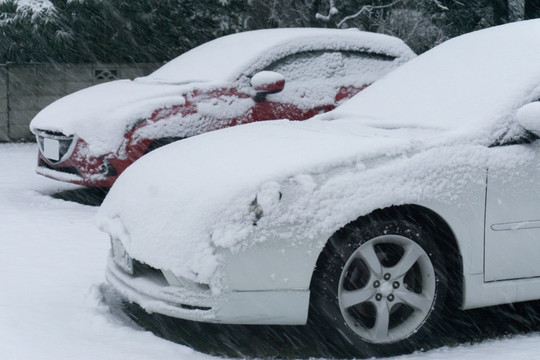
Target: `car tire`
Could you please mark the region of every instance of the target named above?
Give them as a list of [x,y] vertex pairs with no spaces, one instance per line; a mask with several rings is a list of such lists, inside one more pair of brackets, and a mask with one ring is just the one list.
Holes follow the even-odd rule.
[[317,264],[311,285],[310,323],[323,340],[331,352],[337,355],[368,356],[393,355],[414,351],[437,345],[437,334],[443,327],[442,314],[448,284],[444,258],[436,244],[436,236],[410,220],[398,219],[394,220],[369,220],[360,224],[348,225],[336,233],[328,242]]

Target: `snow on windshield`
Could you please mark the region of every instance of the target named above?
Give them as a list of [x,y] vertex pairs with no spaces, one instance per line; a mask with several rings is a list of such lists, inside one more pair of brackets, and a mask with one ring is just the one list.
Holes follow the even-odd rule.
[[472,139],[485,144],[492,143],[508,132],[510,137],[521,129],[514,119],[517,108],[540,97],[540,21],[532,20],[479,31],[455,38],[429,51],[398,69],[331,113],[321,115],[322,119],[353,117],[367,125],[390,128],[406,126],[437,128],[450,130],[460,137]]
[[[183,82],[200,81],[221,81],[234,80],[247,73],[258,70],[283,56],[294,52],[327,49],[341,49],[360,50],[388,55],[394,57],[413,57],[412,51],[400,40],[394,37],[379,34],[348,30],[304,28],[293,28],[291,29],[276,29],[251,31],[222,37],[204,44],[189,51],[174,59],[150,75],[139,79],[143,81]],[[257,69],[252,66],[261,66]]]

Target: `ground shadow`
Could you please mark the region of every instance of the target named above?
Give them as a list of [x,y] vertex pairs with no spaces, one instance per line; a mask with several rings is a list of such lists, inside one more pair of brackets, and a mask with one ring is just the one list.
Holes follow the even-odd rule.
[[97,188],[82,188],[70,190],[66,190],[54,193],[50,195],[52,198],[79,203],[80,204],[92,206],[100,206],[107,194],[109,190],[108,188]]
[[229,325],[201,323],[177,319],[157,314],[149,314],[135,304],[124,303],[123,311],[136,323],[160,337],[192,348],[201,352],[216,356],[247,358],[298,358],[331,357],[332,353],[321,343],[316,340],[316,336],[307,328],[303,326],[277,326]]
[[[315,330],[302,326],[252,326],[208,324],[177,319],[157,314],[149,314],[137,305],[117,300],[112,303],[108,301],[107,305],[111,308],[111,313],[117,316],[126,316],[131,321],[163,338],[192,348],[201,352],[216,356],[251,358],[350,358],[355,356],[342,353],[339,349],[329,348],[319,341]],[[433,340],[432,347],[451,346],[479,343],[485,341],[534,332],[540,330],[540,301],[535,301],[466,311],[458,311],[448,317],[443,325],[445,330],[443,335]],[[424,346],[425,351],[429,348]]]
[[276,357],[283,358],[300,358],[319,357],[323,354],[329,354],[321,343],[315,341],[316,336],[303,326],[254,326],[211,324],[178,319],[158,314],[150,314],[137,305],[123,300],[117,292],[108,285],[103,284],[100,288],[102,301],[109,309],[110,316],[116,321],[130,327],[137,323],[137,328],[147,330],[164,339],[180,344],[188,346],[200,352],[216,356],[251,358],[255,357],[262,358]]

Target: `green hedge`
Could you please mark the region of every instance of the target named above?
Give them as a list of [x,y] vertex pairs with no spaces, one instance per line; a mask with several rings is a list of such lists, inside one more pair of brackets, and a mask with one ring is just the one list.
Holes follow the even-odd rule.
[[67,1],[51,0],[53,7],[37,9],[18,6],[15,0],[3,1],[0,5],[0,62],[66,62],[75,63],[98,62],[159,62],[168,60],[193,47],[219,36],[242,30],[242,18],[248,3],[244,0],[230,0],[226,2],[217,0],[204,1],[198,0],[101,0]]

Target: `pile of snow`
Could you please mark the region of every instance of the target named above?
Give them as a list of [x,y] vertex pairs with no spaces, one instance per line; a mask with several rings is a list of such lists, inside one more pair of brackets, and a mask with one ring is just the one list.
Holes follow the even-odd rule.
[[[0,226],[3,234],[0,243],[0,286],[2,290],[0,302],[0,356],[6,360],[96,360],[116,360],[128,357],[139,360],[198,360],[223,359],[199,353],[187,347],[169,342],[119,319],[100,299],[99,287],[105,282],[104,273],[109,246],[108,236],[95,229],[94,219],[97,208],[51,198],[50,194],[63,190],[73,190],[77,187],[48,179],[34,174],[36,144],[0,144]],[[540,336],[533,328],[529,334],[486,340],[479,344],[445,347],[427,352],[389,358],[397,360],[478,360],[537,359],[540,346]],[[305,189],[309,189],[309,178],[304,178]],[[218,177],[211,186],[219,186],[220,181]],[[263,204],[272,203],[269,196]],[[480,323],[477,328],[482,329],[484,324]],[[264,188],[270,193],[272,188]]]

